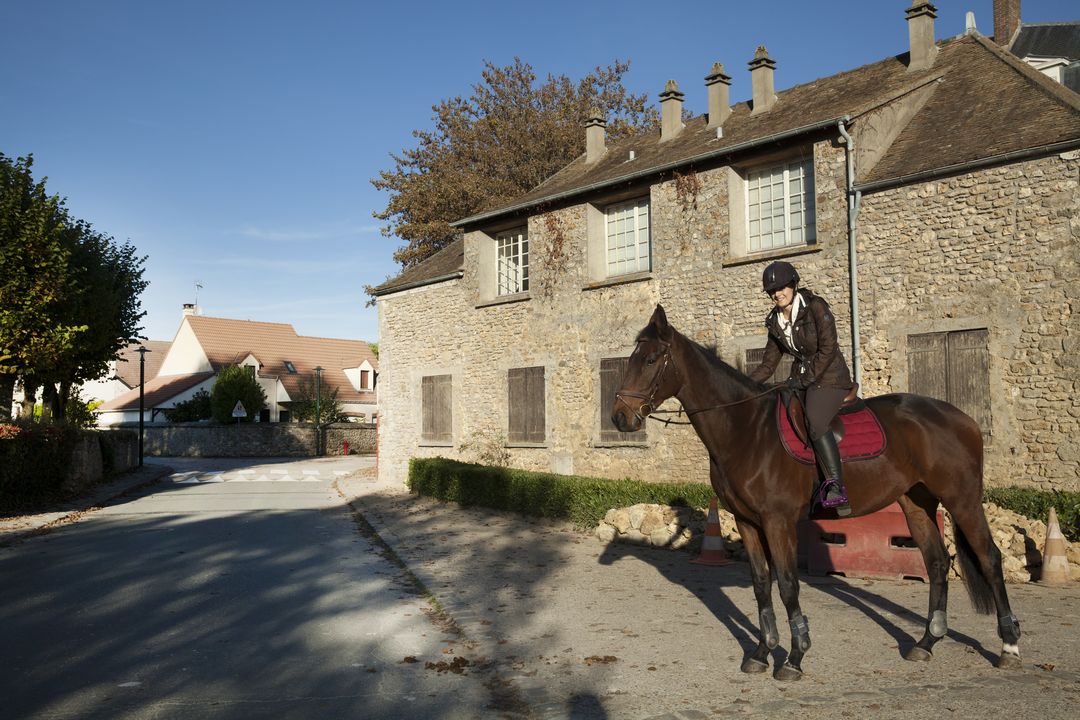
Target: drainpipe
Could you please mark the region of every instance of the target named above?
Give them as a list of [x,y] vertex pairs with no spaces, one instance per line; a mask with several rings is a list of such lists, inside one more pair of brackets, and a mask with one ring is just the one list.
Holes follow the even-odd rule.
[[851,317],[852,369],[854,382],[861,384],[861,354],[859,338],[860,319],[858,297],[858,276],[856,238],[856,224],[861,202],[862,193],[854,188],[855,166],[854,143],[844,124],[850,118],[846,117],[839,119],[837,126],[845,147],[846,173],[846,190],[848,213],[849,285]]

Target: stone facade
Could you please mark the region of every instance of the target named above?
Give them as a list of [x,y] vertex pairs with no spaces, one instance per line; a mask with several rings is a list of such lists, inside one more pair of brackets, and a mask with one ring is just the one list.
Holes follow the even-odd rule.
[[[601,443],[600,370],[601,359],[629,356],[635,337],[659,302],[676,328],[699,343],[716,346],[724,360],[743,368],[746,350],[764,346],[763,318],[772,305],[760,292],[761,269],[780,256],[795,262],[807,286],[830,301],[848,364],[852,361],[844,149],[832,139],[817,138],[813,143],[781,150],[815,158],[817,240],[809,247],[747,258],[733,254],[732,213],[742,212],[737,167],[704,167],[528,217],[531,291],[497,301],[489,289],[492,234],[475,230],[466,234],[463,277],[380,296],[380,473],[402,482],[410,456],[460,456],[457,448],[479,431],[507,433],[507,370],[541,365],[545,368],[546,442],[509,448],[514,467],[571,474],[656,481],[708,481],[708,461],[703,447],[690,427],[650,423],[644,443]],[[907,390],[907,338],[910,334],[974,328],[988,329],[992,430],[986,452],[986,482],[1080,490],[1077,302],[1069,288],[1077,281],[1080,211],[1077,152],[1069,152],[864,195],[857,226],[863,396]],[[590,213],[603,204],[633,197],[650,199],[652,271],[599,283],[590,276]],[[438,444],[421,441],[421,378],[452,375],[452,442]]]

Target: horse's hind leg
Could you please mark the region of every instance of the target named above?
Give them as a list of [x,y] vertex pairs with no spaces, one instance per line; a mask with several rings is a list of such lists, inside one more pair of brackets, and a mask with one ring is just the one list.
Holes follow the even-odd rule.
[[923,637],[904,655],[905,659],[915,661],[929,661],[932,657],[932,647],[947,633],[947,610],[949,557],[936,522],[938,501],[921,483],[897,500],[905,514],[912,537],[920,550],[927,570],[930,585],[928,619]]
[[797,570],[797,555],[796,522],[794,518],[771,517],[767,520],[765,531],[773,567],[775,569],[779,591],[787,612],[792,635],[790,651],[784,665],[777,670],[775,677],[780,680],[789,681],[801,679],[803,672],[801,668],[801,661],[811,645],[808,624],[799,604],[799,582]]
[[770,651],[778,645],[779,639],[774,610],[772,604],[772,585],[767,552],[759,528],[737,519],[736,523],[750,562],[753,586],[759,612],[759,624],[761,636],[757,648],[742,662],[741,671],[748,673],[760,673],[768,670],[768,659]]

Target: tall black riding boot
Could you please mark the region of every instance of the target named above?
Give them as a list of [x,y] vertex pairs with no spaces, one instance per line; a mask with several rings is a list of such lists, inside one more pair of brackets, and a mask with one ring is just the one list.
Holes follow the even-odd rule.
[[835,437],[831,432],[827,432],[820,438],[813,440],[813,444],[817,461],[822,472],[823,480],[818,495],[818,499],[822,507],[836,509],[838,516],[845,516],[850,514],[851,510],[842,480],[842,465],[839,451]]

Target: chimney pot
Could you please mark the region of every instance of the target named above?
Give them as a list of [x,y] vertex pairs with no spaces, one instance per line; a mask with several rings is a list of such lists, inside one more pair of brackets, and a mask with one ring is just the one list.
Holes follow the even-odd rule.
[[182,316],[191,316],[196,314],[196,306],[192,303],[184,303],[182,306]]
[[606,134],[606,123],[603,115],[599,109],[594,107],[590,110],[590,115],[585,124],[586,132],[586,163],[591,164],[600,159],[606,152],[605,138]]
[[911,7],[906,10],[909,33],[910,51],[909,56],[908,71],[920,71],[928,69],[932,66],[936,58],[938,50],[935,40],[934,18],[936,18],[936,7],[926,0],[913,0]]
[[705,77],[708,97],[708,129],[720,128],[731,112],[730,105],[730,91],[731,77],[725,74],[723,65],[717,61],[712,67],[710,74]]
[[753,60],[748,63],[751,71],[752,97],[753,110],[751,114],[756,115],[768,111],[775,104],[776,98],[774,88],[774,70],[777,64],[769,55],[764,45],[758,47]]
[[683,129],[682,116],[684,93],[680,92],[676,81],[672,79],[667,81],[664,92],[660,93],[661,115],[661,143],[677,137]]
[[993,0],[994,41],[1000,46],[1009,47],[1021,23],[1021,0]]

